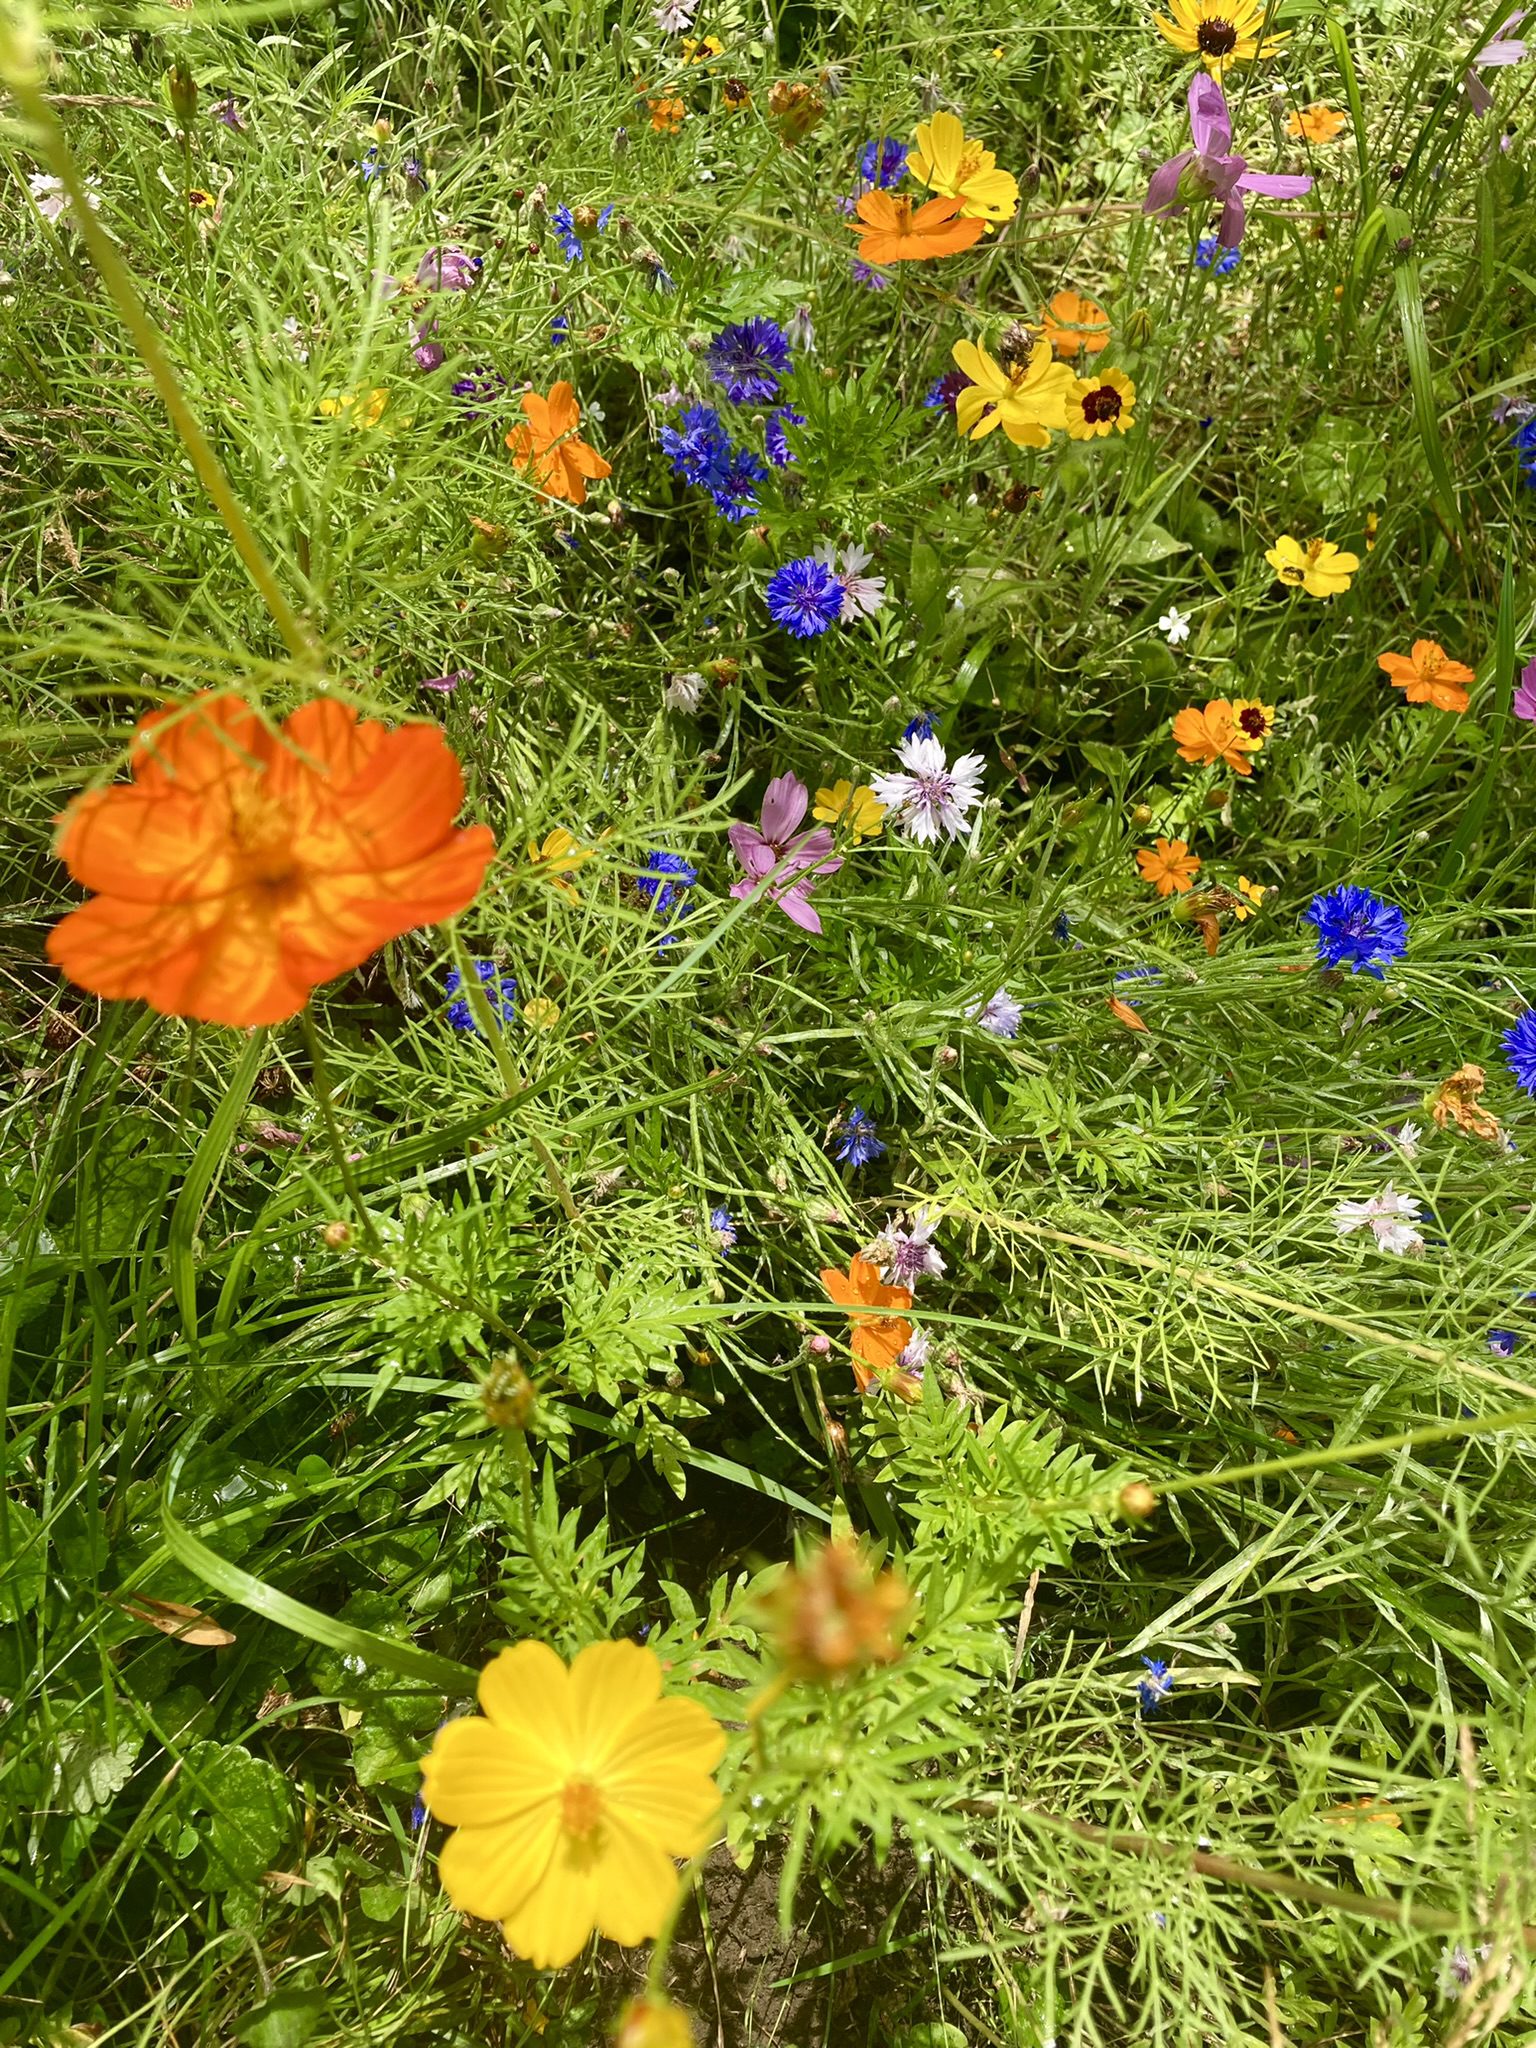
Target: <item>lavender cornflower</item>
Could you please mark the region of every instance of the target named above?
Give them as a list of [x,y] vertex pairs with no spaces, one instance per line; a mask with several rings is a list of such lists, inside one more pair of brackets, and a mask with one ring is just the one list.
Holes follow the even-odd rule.
[[949,765],[941,742],[932,737],[904,740],[896,750],[905,772],[873,776],[871,785],[877,798],[894,814],[893,822],[908,839],[920,844],[936,845],[942,835],[954,841],[968,832],[970,811],[983,800],[979,780],[985,765],[982,754],[967,754]]
[[765,423],[765,451],[769,461],[775,468],[783,468],[794,462],[795,458],[789,446],[786,431],[788,425],[802,426],[806,424],[806,417],[787,404],[776,408],[769,414]]
[[910,1230],[906,1232],[889,1225],[872,1249],[880,1254],[881,1278],[888,1285],[914,1289],[920,1277],[941,1277],[945,1270],[945,1261],[930,1241],[939,1219],[924,1206],[912,1214]]
[[791,561],[776,571],[766,587],[766,601],[771,617],[794,637],[805,639],[819,636],[838,622],[842,612],[844,590],[841,582],[815,555]]
[[723,387],[731,403],[767,403],[777,397],[780,376],[788,373],[792,365],[786,336],[772,319],[756,316],[725,328],[708,344],[707,361],[712,379]]
[[466,401],[464,417],[468,422],[485,416],[480,408],[490,406],[507,392],[507,381],[500,373],[489,367],[479,366],[454,381],[450,387],[452,395]]
[[[503,974],[491,960],[473,962],[477,979],[485,988],[492,1013],[502,1023],[510,1022],[515,1015],[516,983],[511,976]],[[481,1028],[467,997],[459,995],[446,1012],[447,1021],[455,1030],[479,1032]],[[455,967],[447,976],[443,990],[448,997],[456,996],[464,984],[461,972]]]
[[844,1116],[834,1125],[828,1142],[836,1141],[834,1155],[836,1161],[861,1169],[886,1152],[886,1146],[878,1137],[874,1119],[858,1105],[852,1103]]
[[420,157],[412,155],[405,158],[401,167],[403,177],[408,188],[415,192],[424,194],[428,190],[429,174]]
[[248,125],[233,94],[230,94],[214,108],[214,116],[222,125],[236,133],[247,132]]
[[1169,1697],[1176,1683],[1174,1675],[1165,1661],[1143,1656],[1141,1660],[1148,1676],[1138,1681],[1136,1688],[1140,1713],[1144,1719],[1153,1717]]
[[1512,715],[1526,722],[1536,723],[1536,660],[1532,660],[1522,669],[1511,705]]
[[844,589],[840,617],[845,623],[857,618],[876,616],[885,602],[886,579],[864,574],[874,558],[869,550],[853,544],[839,552],[831,541],[819,542],[814,551],[816,559],[837,576]]
[[1022,1007],[1004,988],[1000,988],[986,1002],[972,1005],[967,1013],[982,1029],[1001,1039],[1012,1040],[1017,1037],[1022,1019]]
[[1502,1036],[1501,1041],[1511,1073],[1518,1087],[1536,1097],[1536,1008],[1524,1012]]
[[1363,971],[1380,980],[1386,967],[1406,954],[1409,933],[1404,911],[1357,885],[1346,883],[1315,897],[1304,916],[1317,930],[1317,963],[1332,970],[1347,964],[1352,972]]
[[709,1228],[716,1241],[719,1252],[723,1256],[735,1248],[738,1241],[738,1232],[728,1210],[721,1205],[711,1209],[709,1217]]
[[450,695],[461,682],[473,680],[473,671],[465,668],[423,680],[417,687],[439,694]]
[[815,353],[815,332],[810,306],[805,303],[800,303],[785,323],[786,339],[792,350],[808,355]]
[[[1523,23],[1528,10],[1521,9],[1508,16],[1498,29],[1494,38],[1475,55],[1472,65],[1493,68],[1504,68],[1524,60],[1529,54],[1528,43],[1510,34]],[[1475,67],[1464,75],[1463,84],[1470,110],[1478,119],[1492,111],[1494,101]]]
[[421,259],[416,272],[416,283],[422,287],[445,292],[468,291],[478,281],[483,265],[483,259],[460,246],[451,244],[428,250]]
[[885,291],[889,286],[892,280],[887,272],[874,268],[856,258],[851,261],[850,272],[853,282],[863,288],[873,291]]

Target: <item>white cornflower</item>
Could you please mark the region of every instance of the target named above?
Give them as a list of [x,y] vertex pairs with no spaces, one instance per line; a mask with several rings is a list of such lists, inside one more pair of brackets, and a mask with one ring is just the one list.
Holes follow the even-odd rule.
[[965,1013],[991,1034],[1003,1039],[1013,1040],[1017,1036],[1022,1017],[1022,1007],[1005,989],[1000,988],[984,1003],[972,1004]]
[[930,1340],[927,1332],[921,1329],[914,1329],[908,1342],[896,1359],[895,1368],[897,1372],[909,1374],[914,1378],[921,1379],[928,1359]]
[[806,354],[813,354],[815,350],[815,338],[810,306],[805,303],[800,303],[784,324],[785,337],[793,350]]
[[[50,221],[57,222],[70,206],[70,199],[60,179],[49,174],[31,173],[28,179],[31,195],[40,213]],[[93,189],[87,192],[87,202],[92,211],[99,210],[100,198]],[[98,181],[93,177],[86,182],[94,188]]]
[[1190,618],[1180,612],[1176,607],[1170,606],[1169,610],[1158,619],[1157,626],[1164,635],[1170,647],[1178,645],[1190,638]]
[[968,813],[983,800],[979,782],[985,763],[981,754],[968,754],[948,765],[943,745],[936,737],[904,739],[896,749],[905,772],[874,776],[871,784],[877,797],[893,815],[893,821],[907,839],[922,844],[936,844],[943,835],[955,841],[968,831]]
[[1396,1254],[1416,1254],[1424,1251],[1424,1241],[1415,1226],[1421,1203],[1419,1198],[1397,1192],[1389,1181],[1381,1192],[1363,1201],[1340,1201],[1335,1211],[1336,1227],[1341,1237],[1369,1225],[1379,1249]]
[[663,703],[668,710],[690,716],[697,713],[707,686],[705,677],[699,671],[677,672],[670,678],[663,692]]
[[662,0],[653,10],[654,18],[659,29],[666,33],[678,33],[691,27],[699,0]]
[[945,1269],[945,1261],[929,1240],[940,1219],[922,1206],[913,1213],[909,1232],[889,1225],[877,1242],[882,1264],[881,1277],[887,1285],[915,1289],[916,1281],[922,1276],[941,1277]]
[[847,622],[859,617],[874,617],[885,603],[886,581],[885,577],[868,577],[863,572],[873,559],[871,551],[856,545],[849,546],[839,553],[831,542],[821,541],[813,549],[815,557],[837,576],[844,588],[839,621]]
[[1418,1156],[1421,1127],[1409,1120],[1395,1136],[1395,1143],[1406,1159],[1413,1160]]

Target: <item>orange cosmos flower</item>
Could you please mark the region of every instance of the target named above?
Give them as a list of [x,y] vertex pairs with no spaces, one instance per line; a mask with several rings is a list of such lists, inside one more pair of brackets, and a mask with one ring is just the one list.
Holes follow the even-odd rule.
[[[1252,733],[1239,724],[1233,703],[1226,699],[1208,700],[1203,710],[1190,706],[1177,713],[1171,725],[1179,756],[1184,760],[1202,765],[1223,761],[1239,775],[1248,776],[1252,771],[1246,756],[1261,747],[1265,730]],[[1266,707],[1246,707],[1261,711]]]
[[647,100],[651,128],[658,133],[677,133],[687,116],[687,108],[683,100],[673,95]]
[[953,197],[931,199],[914,209],[910,200],[876,188],[862,195],[855,206],[859,224],[847,223],[861,238],[859,261],[878,266],[905,260],[929,260],[971,247],[985,231],[986,222],[978,217],[958,217],[963,201]]
[[1315,104],[1289,114],[1286,133],[1313,146],[1331,142],[1337,138],[1346,125],[1346,115],[1321,104]]
[[242,1028],[279,1022],[302,1011],[314,987],[357,966],[393,936],[456,914],[473,902],[496,846],[488,826],[454,827],[464,790],[459,764],[436,725],[412,724],[392,731],[332,698],[314,699],[274,730],[236,694],[208,692],[143,719],[131,744],[132,783],[87,791],[61,817],[56,849],[75,880],[97,893],[50,932],[47,955],[70,980],[104,998],[144,1000],[162,1013]]
[[1159,837],[1152,848],[1138,850],[1135,857],[1142,878],[1154,885],[1161,898],[1176,892],[1183,894],[1192,890],[1194,876],[1202,865],[1199,857],[1192,854],[1186,842],[1180,839],[1170,840]]
[[570,384],[563,379],[552,386],[547,399],[536,392],[526,392],[520,401],[527,420],[507,433],[504,444],[512,451],[515,466],[525,472],[531,468],[534,480],[544,495],[564,499],[578,506],[585,502],[587,479],[597,480],[611,475],[611,465],[574,432],[580,421],[580,409]]
[[897,1360],[912,1337],[912,1325],[904,1319],[881,1311],[910,1308],[913,1298],[909,1289],[882,1284],[878,1266],[854,1256],[846,1275],[834,1269],[823,1269],[819,1277],[830,1300],[849,1309],[854,1376],[861,1394],[878,1378],[886,1378],[903,1399],[920,1398],[920,1382],[907,1373],[897,1371]]
[[1094,301],[1071,290],[1061,290],[1053,296],[1041,317],[1041,330],[1061,358],[1070,359],[1082,349],[1091,355],[1100,353],[1109,345],[1110,325],[1107,314]]
[[1468,709],[1469,697],[1464,685],[1475,681],[1475,671],[1464,664],[1449,659],[1440,644],[1427,640],[1416,640],[1409,656],[1386,652],[1378,656],[1378,665],[1390,678],[1394,687],[1402,689],[1409,703],[1428,703],[1440,710],[1459,713]]

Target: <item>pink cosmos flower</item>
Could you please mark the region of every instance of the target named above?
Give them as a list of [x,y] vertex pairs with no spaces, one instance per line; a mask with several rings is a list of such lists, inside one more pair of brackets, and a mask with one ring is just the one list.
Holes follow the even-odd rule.
[[[1473,65],[1491,68],[1504,68],[1524,60],[1529,54],[1529,44],[1510,33],[1521,26],[1528,10],[1523,9],[1510,14],[1501,25],[1495,36],[1473,59]],[[1481,119],[1493,109],[1494,101],[1476,68],[1465,73],[1463,85],[1473,115]]]
[[1522,669],[1511,707],[1515,716],[1525,721],[1536,723],[1536,658]]
[[1215,78],[1201,70],[1190,83],[1188,101],[1193,147],[1162,164],[1152,175],[1144,205],[1145,213],[1171,215],[1182,213],[1192,201],[1219,198],[1224,206],[1216,233],[1219,246],[1230,250],[1240,245],[1245,226],[1245,192],[1281,198],[1302,196],[1314,183],[1311,176],[1249,172],[1245,158],[1231,153],[1232,125],[1223,89]]
[[833,832],[826,826],[795,836],[809,806],[809,789],[791,773],[770,781],[764,798],[759,826],[737,821],[727,829],[731,846],[746,873],[729,892],[736,899],[747,899],[765,887],[769,897],[799,928],[817,935],[822,931],[821,919],[808,898],[822,879],[840,870],[843,858],[833,856]]

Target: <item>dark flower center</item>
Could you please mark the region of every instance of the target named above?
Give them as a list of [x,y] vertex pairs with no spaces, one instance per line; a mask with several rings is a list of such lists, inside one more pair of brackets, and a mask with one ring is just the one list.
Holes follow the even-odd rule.
[[1085,421],[1092,423],[1115,420],[1122,411],[1122,397],[1113,386],[1104,385],[1086,394],[1082,401],[1082,408]]
[[1219,57],[1229,54],[1238,42],[1237,31],[1230,22],[1220,18],[1208,18],[1200,24],[1196,37],[1198,49],[1205,55]]
[[1268,726],[1263,711],[1257,706],[1246,707],[1239,715],[1238,723],[1247,736],[1257,739],[1262,739],[1267,735]]

